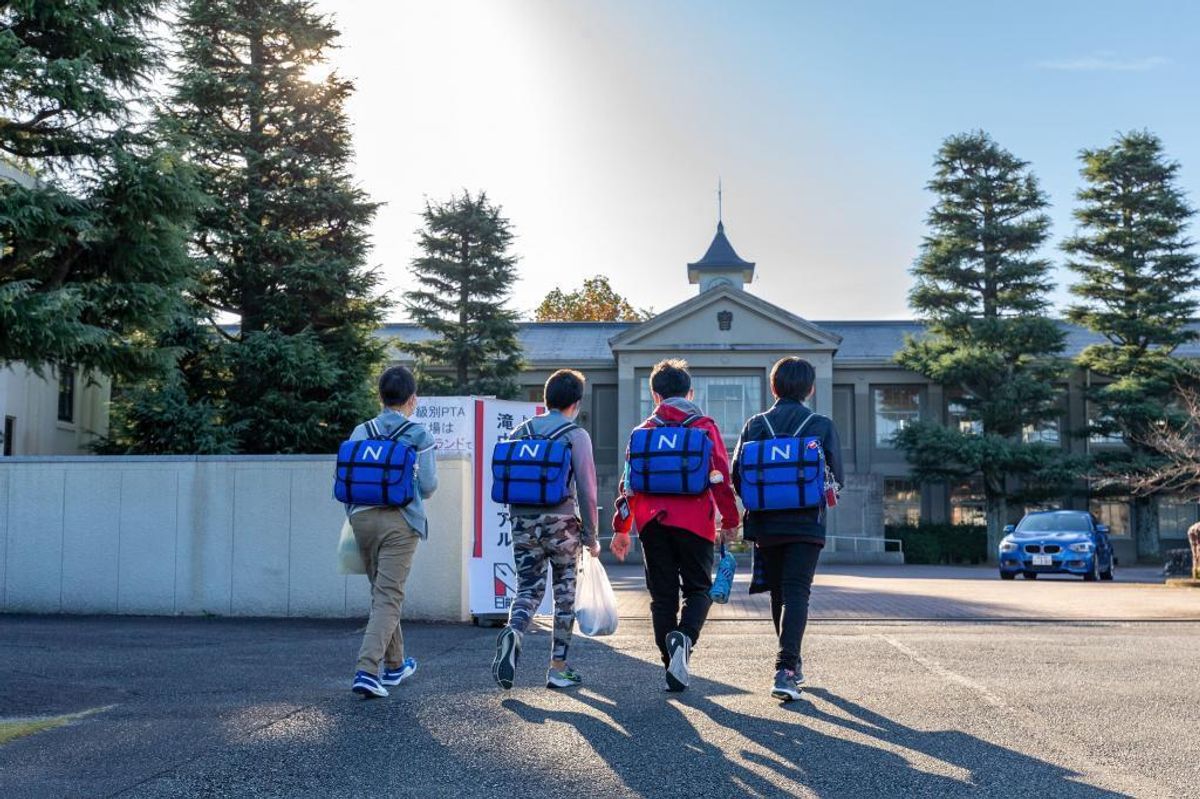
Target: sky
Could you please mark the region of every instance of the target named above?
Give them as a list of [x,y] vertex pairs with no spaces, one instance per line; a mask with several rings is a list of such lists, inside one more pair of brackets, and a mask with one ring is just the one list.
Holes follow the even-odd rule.
[[1072,233],[1079,149],[1106,146],[1120,130],[1148,129],[1160,135],[1194,204],[1200,201],[1200,56],[1196,43],[1200,5],[1186,2],[944,2],[940,0],[808,2],[673,0],[316,0],[343,32],[331,65],[358,86],[347,108],[355,130],[356,178],[382,207],[373,226],[373,257],[394,300],[416,285],[410,272],[424,200],[442,200],[457,192],[485,190],[513,223],[520,276],[510,303],[527,317],[552,287],[573,288],[601,273],[637,307],[664,310],[696,294],[686,277],[686,263],[700,259],[715,232],[717,179],[723,183],[725,230],[740,256],[758,264],[752,292],[805,318],[830,319],[908,319],[909,270],[923,238],[934,154],[946,135],[981,128],[1033,167],[1052,203],[1053,235],[1045,253],[1058,265],[1055,304],[1060,308],[1070,301],[1059,241]]

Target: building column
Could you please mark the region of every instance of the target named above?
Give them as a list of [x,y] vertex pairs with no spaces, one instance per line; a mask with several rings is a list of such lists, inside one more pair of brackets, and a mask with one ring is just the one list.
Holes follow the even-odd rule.
[[812,357],[816,373],[816,378],[814,402],[813,410],[831,418],[833,413],[833,403],[832,399],[833,379],[832,355],[827,353]]

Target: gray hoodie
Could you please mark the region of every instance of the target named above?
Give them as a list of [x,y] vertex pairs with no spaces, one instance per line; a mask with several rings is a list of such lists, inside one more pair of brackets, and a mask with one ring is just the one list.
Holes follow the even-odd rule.
[[[543,506],[511,505],[512,515],[532,516],[545,514],[575,516],[582,520],[582,542],[586,547],[596,540],[598,526],[597,481],[592,444],[589,434],[580,426],[561,436],[561,440],[570,444],[572,455],[572,466],[571,495],[557,506],[547,507]],[[536,435],[546,435],[571,421],[558,410],[552,410],[528,420],[524,426]]]
[[[416,492],[411,503],[400,510],[409,524],[422,540],[428,537],[428,524],[423,501],[432,496],[438,486],[434,438],[424,426],[415,423],[401,436],[401,440],[417,450],[416,479]],[[389,435],[408,420],[402,413],[386,407],[374,420],[382,436]],[[353,431],[349,440],[362,440],[369,437],[366,424],[360,424]],[[348,516],[370,508],[370,506],[347,505]]]

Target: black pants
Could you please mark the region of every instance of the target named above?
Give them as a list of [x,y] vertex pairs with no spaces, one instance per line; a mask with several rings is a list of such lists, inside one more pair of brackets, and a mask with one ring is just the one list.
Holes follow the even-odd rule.
[[803,542],[761,546],[757,553],[762,557],[765,581],[770,588],[772,616],[779,641],[779,649],[775,669],[797,670],[800,662],[800,650],[807,622],[811,587],[821,549],[819,545]]
[[[665,666],[669,661],[665,641],[666,635],[675,630],[685,633],[694,644],[698,639],[712,603],[709,593],[712,585],[713,543],[689,531],[650,522],[639,532],[643,550],[646,584],[651,596],[650,606],[655,639]],[[679,607],[682,593],[682,613]]]

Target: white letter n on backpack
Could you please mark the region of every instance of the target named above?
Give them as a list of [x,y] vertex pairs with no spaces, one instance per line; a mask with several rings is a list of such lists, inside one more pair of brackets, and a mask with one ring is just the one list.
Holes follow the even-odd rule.
[[537,444],[521,443],[519,452],[520,457],[535,458],[538,454],[539,445]]
[[772,444],[771,449],[770,460],[774,461],[782,459],[790,459],[790,444],[782,446],[774,444]]
[[677,433],[669,437],[665,434],[661,435],[658,440],[657,448],[661,450],[665,448],[676,449],[677,447],[678,433]]
[[363,448],[361,457],[365,460],[367,459],[375,461],[381,461],[383,454],[383,447],[380,445],[368,445]]

